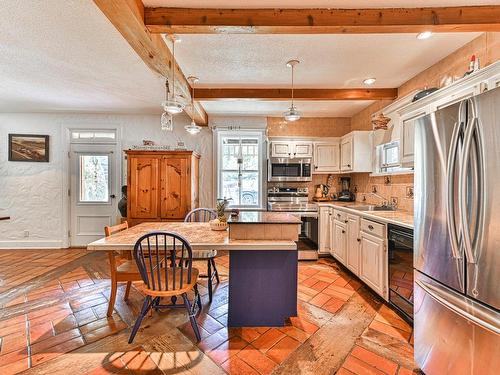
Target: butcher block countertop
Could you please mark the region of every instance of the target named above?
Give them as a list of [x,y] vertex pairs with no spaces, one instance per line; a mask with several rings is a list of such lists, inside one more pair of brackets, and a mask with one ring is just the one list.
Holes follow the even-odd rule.
[[227,220],[229,224],[301,224],[301,221],[299,217],[295,215],[287,213],[274,212],[258,211],[241,211],[237,217],[231,217]]
[[412,213],[403,210],[389,211],[361,211],[352,208],[359,206],[366,206],[367,204],[356,202],[345,202],[331,201],[329,202],[319,202],[317,203],[319,207],[336,207],[341,209],[358,215],[365,218],[388,224],[388,223],[412,229],[414,228],[414,217]]
[[168,231],[177,233],[186,238],[190,243],[194,250],[209,250],[213,249],[220,250],[296,250],[297,248],[295,241],[283,240],[229,240],[228,230],[220,231],[214,231],[210,229],[209,223],[160,222],[146,222],[137,225],[108,237],[103,238],[93,242],[87,246],[87,250],[133,250],[135,244],[138,238],[147,233],[153,231]]

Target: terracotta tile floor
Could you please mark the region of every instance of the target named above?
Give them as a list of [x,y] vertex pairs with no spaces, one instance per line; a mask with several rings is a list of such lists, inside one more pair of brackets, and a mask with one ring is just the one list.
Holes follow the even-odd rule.
[[[200,280],[200,291],[203,296],[204,308],[197,318],[202,336],[202,341],[196,344],[192,330],[184,310],[154,312],[152,317],[146,318],[133,346],[126,342],[143,296],[133,288],[129,302],[122,301],[123,287],[119,292],[114,315],[110,318],[106,317],[109,286],[106,255],[73,250],[41,252],[0,251],[0,304],[3,308],[0,312],[0,374],[14,374],[29,369],[46,373],[67,373],[70,365],[72,374],[88,373],[97,374],[109,373],[132,374],[194,373],[267,374],[273,373],[408,374],[413,372],[412,328],[356,279],[330,259],[324,259],[314,262],[301,262],[299,266],[299,315],[288,320],[284,327],[227,328],[228,277],[228,256],[218,257],[217,262],[222,279],[216,290],[212,304],[208,305],[206,279]],[[352,323],[352,331],[360,332],[349,343],[341,337],[334,339],[327,332]],[[362,324],[353,318],[348,324],[343,316],[351,305],[357,303],[367,312]],[[305,364],[303,359],[311,351],[321,359],[316,367],[314,357]],[[15,269],[22,265],[33,272],[16,273]],[[331,361],[322,350],[322,346],[332,351]]]

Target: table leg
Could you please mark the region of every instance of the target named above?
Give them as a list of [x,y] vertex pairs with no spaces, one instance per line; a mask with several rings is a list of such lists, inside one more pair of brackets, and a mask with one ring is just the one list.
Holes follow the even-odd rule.
[[298,254],[296,250],[288,251],[250,250],[252,251],[230,251],[229,281],[229,300],[228,325],[233,327],[250,326],[283,326],[286,319],[292,316],[297,316],[297,292]]

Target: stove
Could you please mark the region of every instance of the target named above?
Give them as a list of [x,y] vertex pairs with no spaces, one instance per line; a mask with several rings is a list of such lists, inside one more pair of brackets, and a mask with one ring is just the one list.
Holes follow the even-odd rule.
[[314,203],[309,203],[309,191],[307,187],[300,187],[296,188],[290,187],[273,187],[268,189],[267,200],[267,207],[268,211],[275,211],[291,213],[299,217],[302,222],[299,235],[298,248],[298,253],[299,260],[308,259],[308,260],[317,259],[318,255],[318,206]]

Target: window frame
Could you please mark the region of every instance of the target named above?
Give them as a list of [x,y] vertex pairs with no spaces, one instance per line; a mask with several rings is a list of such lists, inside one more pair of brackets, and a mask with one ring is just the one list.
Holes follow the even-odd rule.
[[[222,169],[222,160],[223,156],[222,147],[224,138],[257,138],[258,144],[258,149],[259,153],[258,158],[259,169],[257,171],[249,170],[246,172],[253,173],[257,172],[258,178],[258,191],[259,195],[257,201],[257,205],[239,205],[235,204],[230,201],[229,208],[235,208],[245,210],[261,210],[265,209],[265,174],[266,170],[265,166],[266,162],[266,147],[265,130],[241,130],[237,131],[229,130],[216,130],[214,133],[215,139],[214,156],[216,176],[216,184],[214,194],[214,202],[216,202],[218,198],[223,198],[222,193],[222,181],[223,171],[233,171]],[[234,170],[234,172],[238,172],[238,170]]]

